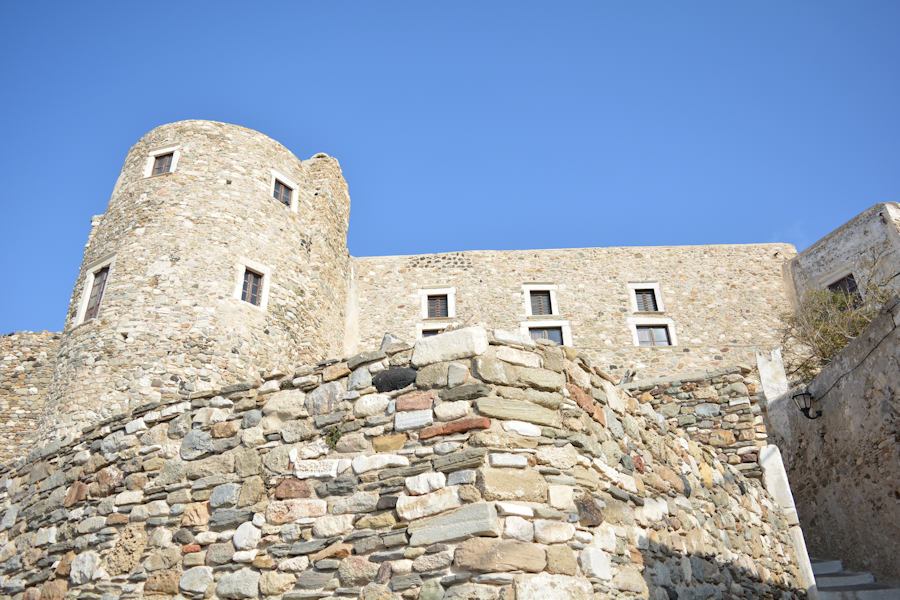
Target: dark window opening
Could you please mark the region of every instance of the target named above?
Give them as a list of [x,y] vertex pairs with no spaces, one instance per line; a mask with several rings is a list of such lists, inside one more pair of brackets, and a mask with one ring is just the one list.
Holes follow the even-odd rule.
[[449,315],[448,295],[429,295],[427,298],[427,314],[428,318],[447,318]]
[[261,305],[262,289],[263,275],[246,268],[244,275],[242,293],[242,300],[257,306]]
[[654,289],[636,289],[635,293],[637,309],[640,312],[658,312],[658,306]]
[[170,172],[174,153],[167,153],[154,157],[152,176],[168,173]]
[[273,196],[278,200],[290,208],[292,197],[292,188],[288,186],[277,178],[275,181]]
[[842,294],[848,298],[852,306],[859,306],[863,300],[857,283],[853,274],[849,274],[827,286],[828,290],[836,294]]
[[430,337],[437,335],[441,333],[442,333],[443,329],[423,329],[421,335],[423,338]]
[[639,345],[647,347],[656,346],[670,346],[671,344],[668,327],[664,325],[658,326],[636,326],[638,337]]
[[529,332],[532,339],[537,340],[543,339],[552,341],[560,345],[563,345],[562,327],[535,327],[533,328],[529,328]]
[[98,315],[109,271],[109,267],[107,266],[100,269],[94,273],[92,285],[88,302],[84,317],[84,321],[96,318]]
[[534,290],[530,292],[530,298],[532,313],[532,315],[552,315],[551,294],[549,290]]

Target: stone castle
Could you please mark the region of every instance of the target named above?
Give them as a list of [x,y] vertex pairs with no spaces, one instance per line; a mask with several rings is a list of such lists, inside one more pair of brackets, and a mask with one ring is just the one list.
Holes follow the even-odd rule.
[[778,353],[780,316],[807,289],[861,284],[863,251],[900,248],[900,206],[892,202],[872,207],[801,254],[790,244],[765,244],[461,252],[427,255],[354,258],[346,250],[350,197],[337,160],[321,153],[303,161],[263,133],[218,122],[184,121],[155,128],[130,149],[105,213],[94,218],[62,333],[17,333],[0,339],[0,462],[11,462],[0,475],[0,593],[16,598],[93,597],[220,597],[516,598],[669,597],[677,591],[707,597],[801,597],[812,588],[794,509],[766,490],[765,372],[756,365]]

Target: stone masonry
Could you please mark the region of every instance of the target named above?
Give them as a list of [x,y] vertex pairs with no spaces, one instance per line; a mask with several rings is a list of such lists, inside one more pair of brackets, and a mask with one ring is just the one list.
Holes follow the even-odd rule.
[[0,337],[0,464],[10,461],[26,453],[34,431],[45,407],[46,394],[51,380],[60,338],[60,334],[48,332],[20,332]]
[[469,327],[418,341],[413,347],[387,338],[380,349],[287,371],[284,375],[151,403],[89,428],[76,442],[34,450],[26,463],[0,471],[0,595],[17,600],[84,598],[210,598],[214,599],[347,597],[386,600],[655,598],[805,598],[784,515],[760,483],[718,458],[719,451],[687,435],[646,402],[632,396],[576,351],[504,333]]
[[762,473],[758,460],[760,449],[767,445],[767,433],[763,415],[764,399],[755,370],[748,367],[735,367],[716,372],[700,374],[685,374],[676,378],[664,378],[625,385],[643,402],[648,402],[675,427],[683,428],[692,438],[707,444],[716,449],[718,459],[732,465],[749,477],[760,477]]

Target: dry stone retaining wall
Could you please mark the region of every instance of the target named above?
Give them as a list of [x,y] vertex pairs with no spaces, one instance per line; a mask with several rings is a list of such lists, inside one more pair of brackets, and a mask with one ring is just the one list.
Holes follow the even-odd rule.
[[714,372],[646,381],[625,385],[643,402],[648,402],[662,415],[667,418],[669,426],[683,428],[691,438],[715,448],[718,459],[732,465],[748,477],[761,477],[762,473],[759,464],[759,452],[767,443],[767,433],[763,415],[764,397],[756,371],[748,367],[735,367]]
[[46,395],[52,375],[60,337],[58,333],[48,332],[20,332],[0,337],[0,465],[26,453],[33,440],[36,427],[45,405]]
[[297,370],[289,375],[149,405],[90,428],[76,444],[35,450],[26,463],[0,473],[0,594],[14,599],[178,597],[239,598],[494,599],[727,597],[732,598],[794,598],[803,596],[783,514],[757,480],[749,479],[653,410],[652,404],[638,402],[572,350],[469,328],[422,340],[412,348],[387,338],[381,349]]

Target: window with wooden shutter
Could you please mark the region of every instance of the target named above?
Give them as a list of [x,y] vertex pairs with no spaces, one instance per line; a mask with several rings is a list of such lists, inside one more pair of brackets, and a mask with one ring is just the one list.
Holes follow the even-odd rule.
[[634,289],[637,309],[640,312],[658,312],[658,306],[654,289]]
[[534,315],[552,315],[551,294],[550,290],[530,290],[531,314]]
[[564,344],[563,343],[562,327],[531,327],[529,331],[531,338],[535,340],[543,339],[552,341],[560,345]]
[[85,321],[96,318],[98,315],[109,271],[109,267],[107,266],[100,269],[93,274],[92,286],[87,306],[83,320]]
[[261,303],[262,291],[263,275],[249,269],[245,269],[244,275],[242,293],[241,299],[258,307]]
[[289,207],[291,206],[292,196],[293,189],[282,181],[275,179],[273,196],[282,203]]
[[448,297],[445,293],[440,295],[429,295],[427,298],[427,314],[428,318],[447,318],[449,315],[449,310]]
[[166,153],[154,157],[152,172],[153,176],[168,173],[170,172],[174,153]]
[[670,346],[671,344],[668,327],[664,325],[652,325],[640,326],[636,327],[639,345],[644,347],[661,346]]

